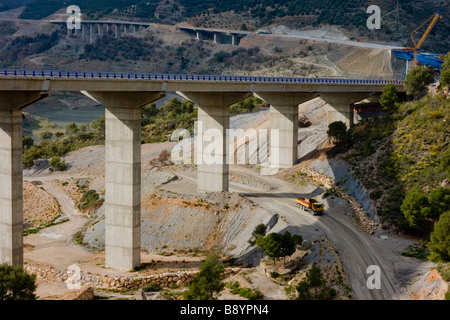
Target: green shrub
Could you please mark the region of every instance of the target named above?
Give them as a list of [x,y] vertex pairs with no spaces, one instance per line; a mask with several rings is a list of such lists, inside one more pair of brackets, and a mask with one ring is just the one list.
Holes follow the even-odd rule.
[[241,288],[238,281],[236,281],[228,285],[229,289],[230,288],[232,294],[237,294],[247,299],[252,300],[258,300],[263,298],[264,296],[261,291],[257,289],[251,290],[253,289],[245,288]]
[[62,159],[58,156],[56,156],[51,159],[49,163],[56,171],[61,171],[65,170],[66,166],[65,160],[60,160]]
[[143,291],[146,292],[152,292],[159,291],[161,290],[161,286],[157,283],[155,282],[153,282],[143,288]]
[[281,275],[277,272],[274,271],[270,272],[270,276],[273,278],[276,278],[280,276]]
[[370,199],[375,200],[379,199],[382,195],[382,191],[378,189],[373,191],[370,194]]
[[398,101],[398,97],[396,88],[394,84],[387,84],[387,85],[383,87],[382,93],[379,99],[379,104],[383,107],[383,111],[388,112],[395,111],[395,106]]
[[450,211],[447,211],[440,216],[439,220],[435,223],[433,231],[430,236],[429,248],[431,253],[430,260],[437,262],[438,261],[450,261]]
[[222,281],[223,276],[224,266],[220,261],[217,255],[212,254],[207,256],[205,260],[201,263],[200,268],[200,272],[193,280],[190,284],[188,290],[183,293],[183,297],[187,300],[215,300],[219,292],[223,289],[225,285]]
[[36,283],[35,285],[36,276],[27,274],[27,272],[21,267],[17,267],[11,266],[5,263],[6,264],[0,264],[0,300],[35,300],[37,296],[33,293],[36,289]]
[[80,209],[84,211],[101,203],[103,201],[99,199],[99,196],[95,190],[91,189],[84,193],[80,201],[79,208]]

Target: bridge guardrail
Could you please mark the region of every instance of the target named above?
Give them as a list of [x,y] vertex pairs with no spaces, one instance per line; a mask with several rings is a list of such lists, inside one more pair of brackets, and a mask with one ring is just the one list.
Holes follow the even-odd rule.
[[109,79],[162,80],[195,81],[220,81],[262,83],[294,83],[325,84],[345,84],[368,85],[384,85],[389,84],[402,85],[404,81],[398,80],[380,80],[358,79],[321,78],[306,78],[284,77],[239,76],[213,75],[198,75],[176,74],[140,73],[112,72],[84,71],[38,70],[13,69],[3,69],[2,76],[20,76],[60,78],[75,78],[98,79],[104,78]]

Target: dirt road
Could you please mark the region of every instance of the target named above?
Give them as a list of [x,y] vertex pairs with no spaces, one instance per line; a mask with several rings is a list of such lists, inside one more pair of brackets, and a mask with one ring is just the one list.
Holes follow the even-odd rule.
[[[273,211],[285,218],[288,225],[295,227],[304,238],[312,240],[316,237],[324,234],[338,251],[354,293],[354,298],[363,300],[396,299],[402,299],[402,289],[399,285],[398,276],[393,263],[398,260],[398,253],[393,253],[389,247],[384,246],[383,240],[378,237],[369,235],[362,231],[351,217],[351,207],[341,199],[328,199],[324,201],[326,213],[322,216],[318,217],[300,209],[296,206],[294,198],[301,196],[317,197],[325,191],[310,185],[303,187],[268,176],[261,176],[258,171],[240,166],[233,166],[231,173],[236,172],[258,180],[274,187],[272,192],[260,193],[254,188],[240,184],[231,183],[231,191],[238,192],[265,208]],[[367,268],[372,265],[379,266],[381,271],[381,289],[368,289],[366,284],[368,277],[373,273],[367,273]],[[405,240],[403,240],[405,247],[409,242]],[[402,238],[395,241],[402,242]]]
[[[271,176],[261,176],[258,170],[241,166],[233,165],[230,169],[230,173],[252,179],[252,183],[240,183],[235,180],[230,182],[230,192],[237,192],[269,211],[279,214],[280,218],[285,220],[288,231],[301,234],[306,241],[313,241],[321,236],[326,236],[338,251],[353,292],[353,298],[357,300],[388,300],[407,299],[400,284],[402,278],[396,269],[402,262],[402,258],[398,252],[393,252],[392,247],[405,247],[410,244],[409,240],[398,238],[390,240],[390,244],[376,236],[367,234],[359,227],[351,216],[352,209],[347,202],[339,198],[324,200],[326,214],[319,217],[298,208],[294,199],[299,196],[314,197],[321,199],[320,195],[326,191],[312,185],[298,186]],[[381,289],[367,289],[367,278],[373,274],[367,272],[367,268],[372,265],[379,266],[381,273],[380,279],[381,283]],[[268,192],[258,188],[258,181],[262,184],[272,186],[272,190]],[[195,176],[181,174],[182,178],[195,180]],[[271,230],[271,232],[282,232],[285,230]]]
[[[318,217],[300,209],[296,205],[294,199],[300,196],[317,196],[325,191],[310,186],[304,187],[297,187],[288,182],[282,181],[270,176],[262,176],[256,171],[247,168],[235,166],[233,170],[274,186],[274,191],[266,194],[253,194],[254,190],[246,186],[232,184],[232,190],[241,193],[266,209],[270,208],[286,218],[286,222],[290,225],[298,227],[298,232],[307,238],[324,233],[334,246],[338,250],[356,299],[390,299],[400,299],[400,290],[395,281],[395,271],[386,259],[390,254],[374,241],[374,237],[364,233],[350,216],[352,210],[348,204],[338,200],[330,200],[325,202],[326,215]],[[370,274],[366,273],[367,269],[370,265],[378,265],[381,270],[381,289],[368,289],[366,285],[367,279]]]

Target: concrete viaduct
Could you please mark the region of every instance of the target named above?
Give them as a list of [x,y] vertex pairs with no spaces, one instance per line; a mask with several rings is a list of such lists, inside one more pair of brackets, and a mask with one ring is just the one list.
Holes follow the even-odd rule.
[[199,192],[219,192],[228,189],[229,168],[226,159],[226,130],[229,125],[229,106],[250,96],[256,95],[270,104],[270,129],[279,129],[279,143],[271,144],[271,152],[279,152],[279,163],[271,164],[280,167],[290,167],[297,162],[298,130],[298,105],[320,95],[332,108],[328,115],[328,122],[340,120],[352,125],[352,103],[380,93],[385,84],[394,83],[398,91],[405,92],[401,81],[263,77],[148,74],[9,70],[0,71],[0,263],[6,262],[15,265],[23,265],[23,190],[22,149],[22,109],[49,96],[54,91],[82,91],[105,106],[106,121],[105,190],[106,217],[105,266],[128,271],[140,264],[141,158],[141,107],[165,96],[166,92],[180,92],[198,106],[198,119],[203,122],[203,130],[214,128],[222,131],[223,164],[199,164],[197,168],[197,188]]
[[235,30],[218,29],[210,28],[202,28],[186,26],[177,26],[177,29],[184,32],[195,36],[197,40],[211,40],[215,43],[219,43],[235,45],[239,45],[240,40],[244,37],[251,33],[251,32]]
[[150,27],[152,23],[136,22],[110,21],[90,21],[86,20],[80,22],[80,29],[68,29],[66,21],[61,21],[51,20],[50,23],[54,24],[59,25],[63,28],[67,29],[67,35],[78,34],[89,39],[91,44],[97,37],[102,37],[105,33],[107,34],[111,31],[116,38],[122,35],[135,33],[142,29]]
[[[82,20],[80,23],[80,29],[68,29],[66,21],[56,20],[51,20],[50,23],[61,26],[62,28],[67,30],[67,35],[78,34],[89,39],[91,43],[98,37],[102,37],[105,33],[107,34],[111,31],[116,38],[123,35],[135,33],[142,29],[148,28],[153,24],[144,22],[118,21],[96,21]],[[201,28],[186,26],[177,26],[177,29],[181,31],[194,36],[198,40],[210,40],[216,43],[221,43],[235,45],[239,45],[240,40],[251,32],[244,31],[206,28]]]

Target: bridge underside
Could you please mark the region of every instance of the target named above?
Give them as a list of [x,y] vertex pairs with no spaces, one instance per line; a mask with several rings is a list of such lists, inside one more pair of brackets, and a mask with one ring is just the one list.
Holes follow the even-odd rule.
[[[163,97],[170,85],[169,83],[155,85],[153,90],[139,90],[139,85],[131,86],[132,90],[127,91],[127,85],[112,91],[106,90],[94,83],[82,88],[74,82],[67,91],[77,91],[86,90],[89,96],[104,105],[106,110],[105,177],[106,203],[106,266],[122,270],[130,270],[140,265],[141,159],[141,107]],[[221,148],[216,149],[215,159],[222,160],[214,163],[198,163],[197,184],[197,192],[213,192],[228,191],[229,170],[227,161],[226,132],[229,127],[229,106],[254,94],[270,104],[270,130],[279,130],[278,141],[272,141],[270,152],[271,165],[280,168],[289,167],[297,163],[298,127],[298,105],[320,95],[331,107],[329,121],[342,120],[348,125],[352,124],[351,104],[369,96],[373,92],[309,92],[287,92],[285,86],[282,93],[275,90],[263,90],[254,85],[251,90],[234,90],[231,83],[227,92],[220,84],[214,92],[214,85],[208,92],[203,85],[190,89],[179,84],[180,92],[198,106],[198,118],[201,122],[203,133],[211,129],[221,133],[222,138],[218,142]],[[53,88],[45,82],[39,85],[43,90],[35,90],[35,85],[23,85],[21,90],[17,90],[18,83],[13,84],[10,91],[6,83],[0,90],[0,263],[23,265],[23,213],[22,130],[22,109],[27,106],[48,96],[50,91],[62,89],[56,84]],[[202,153],[206,147],[203,141],[211,141],[206,132],[201,143]]]

